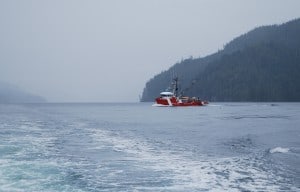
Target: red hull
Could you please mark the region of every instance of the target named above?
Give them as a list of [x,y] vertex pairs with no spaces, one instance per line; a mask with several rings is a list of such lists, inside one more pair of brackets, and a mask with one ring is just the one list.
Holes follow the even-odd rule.
[[202,106],[208,104],[208,102],[206,101],[202,101],[198,99],[188,99],[182,100],[177,98],[173,96],[174,97],[165,98],[167,97],[160,97],[156,98],[156,103],[160,106]]

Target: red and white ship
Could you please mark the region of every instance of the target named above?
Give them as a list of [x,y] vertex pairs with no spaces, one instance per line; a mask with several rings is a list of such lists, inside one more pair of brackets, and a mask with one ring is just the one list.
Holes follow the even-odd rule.
[[207,101],[203,101],[198,98],[194,97],[180,96],[178,96],[178,78],[174,78],[173,87],[173,91],[168,91],[162,92],[160,93],[160,97],[155,98],[156,104],[152,105],[154,106],[203,106],[208,104],[208,102]]

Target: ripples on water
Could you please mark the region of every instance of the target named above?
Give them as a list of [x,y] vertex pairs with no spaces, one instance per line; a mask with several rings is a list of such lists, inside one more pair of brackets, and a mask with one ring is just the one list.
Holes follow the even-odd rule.
[[219,103],[204,107],[176,108],[153,108],[149,102],[144,104],[70,104],[0,105],[0,191],[300,191],[299,159],[300,155],[299,103],[292,104],[280,103],[275,105],[269,104],[237,103]]

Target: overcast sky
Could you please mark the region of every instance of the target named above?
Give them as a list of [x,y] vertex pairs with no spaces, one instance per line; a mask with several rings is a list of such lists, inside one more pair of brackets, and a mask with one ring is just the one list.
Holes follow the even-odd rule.
[[279,24],[300,17],[300,0],[294,0],[0,0],[0,80],[14,84],[32,93],[43,96],[50,102],[135,102],[142,93],[145,83],[156,74],[168,68],[183,58],[205,56],[222,49],[224,45],[234,38],[254,28],[262,25]]

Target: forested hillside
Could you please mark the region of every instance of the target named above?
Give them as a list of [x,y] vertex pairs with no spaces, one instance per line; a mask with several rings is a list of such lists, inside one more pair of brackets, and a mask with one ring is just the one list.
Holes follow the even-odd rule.
[[156,96],[167,88],[173,76],[179,76],[181,88],[186,95],[198,96],[201,98],[212,101],[300,101],[300,18],[281,25],[266,26],[257,28],[233,40],[226,45],[224,49],[212,55],[202,58],[192,59],[188,59],[176,64],[169,69],[157,75],[148,82],[145,86],[141,101],[153,101]]

